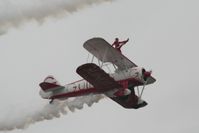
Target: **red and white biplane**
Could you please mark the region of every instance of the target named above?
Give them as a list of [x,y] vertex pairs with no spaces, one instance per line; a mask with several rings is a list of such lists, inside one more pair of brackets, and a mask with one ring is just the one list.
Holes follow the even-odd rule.
[[[154,83],[156,81],[151,75],[151,71],[147,71],[143,68],[139,67],[110,45],[108,42],[101,38],[92,38],[84,43],[84,48],[93,55],[92,62],[84,64],[78,67],[75,71],[84,79],[63,86],[58,83],[56,79],[52,76],[48,76],[43,82],[39,84],[41,88],[40,94],[42,98],[51,100],[50,103],[52,103],[54,99],[63,100],[72,97],[82,96],[92,94],[103,94],[105,95],[125,108],[132,108],[137,109],[145,106],[148,104],[143,100],[141,99],[144,89],[146,85]],[[107,64],[111,65],[115,72],[106,72],[105,68],[109,67]],[[98,66],[93,62],[94,56],[98,61]],[[135,87],[137,88],[135,92]]]

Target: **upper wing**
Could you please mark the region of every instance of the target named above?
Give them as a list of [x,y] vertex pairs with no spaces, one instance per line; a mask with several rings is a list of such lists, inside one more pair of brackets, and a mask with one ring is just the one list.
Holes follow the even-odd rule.
[[83,46],[87,50],[97,58],[101,61],[104,62],[110,62],[114,64],[121,70],[128,69],[126,68],[136,67],[137,65],[135,64],[126,57],[119,52],[108,43],[108,42],[101,38],[93,38],[85,42]]
[[103,92],[118,88],[118,89],[122,87],[120,84],[119,84],[103,70],[95,64],[91,63],[88,63],[78,67],[76,71],[76,72],[91,84],[96,88],[98,92]]

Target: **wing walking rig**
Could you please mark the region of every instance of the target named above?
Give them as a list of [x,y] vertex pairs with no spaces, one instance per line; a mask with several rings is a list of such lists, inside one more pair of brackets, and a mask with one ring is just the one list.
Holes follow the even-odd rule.
[[[92,94],[104,94],[111,99],[125,108],[130,108],[137,109],[146,106],[148,103],[142,100],[142,96],[145,86],[153,83],[157,80],[151,76],[151,71],[147,71],[143,68],[138,66],[114,48],[106,41],[102,38],[93,38],[86,41],[83,46],[89,53],[93,55],[91,63],[87,63],[80,66],[75,70],[83,79],[66,85],[62,87],[53,76],[48,76],[40,85],[41,89],[40,94],[42,98],[51,100],[50,103],[52,103],[54,99],[63,100],[72,97],[82,96]],[[103,67],[108,67],[107,63],[108,64],[113,66],[114,72],[107,72]],[[98,65],[93,63],[94,57],[98,59]],[[135,86],[138,89],[135,92]]]

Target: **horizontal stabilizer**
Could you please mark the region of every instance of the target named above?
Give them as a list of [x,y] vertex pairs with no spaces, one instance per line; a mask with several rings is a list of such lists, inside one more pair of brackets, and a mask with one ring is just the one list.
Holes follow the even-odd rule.
[[47,92],[52,91],[59,90],[57,89],[62,89],[65,87],[63,86],[62,86],[50,83],[44,82],[43,82],[39,84],[43,91]]
[[49,76],[45,78],[44,82],[43,82],[39,84],[43,91],[48,92],[57,90],[65,88],[63,87],[65,86],[61,86],[56,79],[52,76]]

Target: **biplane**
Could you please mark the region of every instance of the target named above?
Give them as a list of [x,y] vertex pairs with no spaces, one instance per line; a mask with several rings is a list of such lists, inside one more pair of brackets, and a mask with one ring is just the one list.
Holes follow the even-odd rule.
[[[50,103],[52,103],[54,99],[63,100],[67,99],[71,97],[75,97],[87,95],[92,94],[103,94],[105,95],[117,103],[125,108],[130,108],[137,109],[143,107],[147,105],[146,101],[142,100],[142,96],[145,86],[153,83],[157,80],[151,76],[151,71],[147,71],[143,68],[138,66],[110,45],[107,41],[102,38],[93,38],[86,41],[83,46],[92,56],[92,61],[88,63],[82,65],[77,68],[76,71],[83,79],[63,86],[59,84],[57,80],[52,76],[48,76],[43,82],[39,84],[41,88],[40,93],[41,97],[45,99],[51,99]],[[110,64],[113,68],[113,72],[108,72],[103,68],[104,64]],[[93,62],[94,58],[98,59],[98,64]]]

